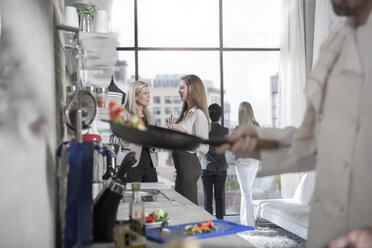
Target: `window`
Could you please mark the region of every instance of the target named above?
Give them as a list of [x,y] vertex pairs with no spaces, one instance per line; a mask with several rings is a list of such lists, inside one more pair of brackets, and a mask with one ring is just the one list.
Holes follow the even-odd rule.
[[[240,102],[247,101],[252,104],[256,118],[262,127],[272,126],[279,119],[280,105],[276,97],[272,97],[271,84],[273,76],[277,75],[279,66],[280,44],[280,0],[179,0],[113,0],[112,23],[112,31],[119,33],[119,45],[117,52],[119,58],[127,62],[126,71],[122,65],[121,81],[128,82],[140,79],[150,84],[153,98],[153,113],[156,117],[156,125],[166,127],[165,120],[172,114],[179,117],[182,105],[178,92],[180,78],[187,74],[196,74],[202,79],[206,90],[208,104],[217,103],[224,107],[224,116],[222,124],[232,130],[238,123],[238,109]],[[229,165],[226,187],[226,214],[239,214],[240,192],[234,167]],[[169,151],[160,151],[158,155],[159,159],[159,166],[163,167],[158,177],[168,178],[167,182],[174,182],[172,156]],[[199,205],[203,206],[203,191],[201,186],[199,192]],[[266,198],[272,196],[271,192],[263,192],[260,197]],[[133,8],[136,1],[138,8]]]
[[158,118],[156,120],[156,126],[161,126],[162,125],[161,120],[162,119]]
[[159,107],[154,107],[153,110],[153,114],[156,115],[160,115],[161,113],[161,108]]
[[161,100],[160,101],[160,96],[154,96],[153,99],[153,103],[156,104],[160,104]]
[[173,97],[171,96],[165,96],[165,102],[166,104],[170,104],[173,103]]
[[182,108],[180,107],[175,107],[174,110],[174,115],[179,116],[181,113]]
[[180,96],[174,96],[174,103],[178,103],[176,104],[181,103],[181,99]]
[[173,108],[169,107],[166,107],[165,110],[165,114],[169,115],[173,114]]

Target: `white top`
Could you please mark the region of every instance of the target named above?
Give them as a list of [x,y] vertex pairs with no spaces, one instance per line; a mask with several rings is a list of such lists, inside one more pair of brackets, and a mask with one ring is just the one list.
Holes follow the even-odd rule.
[[[277,150],[261,151],[262,168],[261,175],[316,169],[317,176],[310,220],[309,235],[306,246],[311,248],[322,247],[331,240],[353,229],[372,225],[372,182],[371,178],[372,172],[371,162],[372,158],[372,99],[371,95],[372,89],[372,51],[371,47],[372,35],[372,14],[370,14],[367,24],[356,29],[347,39],[355,42],[346,42],[338,59],[331,70],[327,83],[327,87],[324,98],[323,115],[317,118],[319,128],[316,141],[317,155],[314,154],[297,158],[289,155],[288,148],[283,147]],[[258,137],[265,139],[276,139],[285,144],[289,144],[296,131],[293,127],[284,130],[268,129],[258,129]],[[352,63],[348,61],[360,61],[360,69],[357,63]]]
[[[186,130],[188,134],[193,135],[194,135],[203,139],[208,139],[209,137],[208,119],[205,115],[202,110],[198,109],[194,107],[189,110],[189,111],[184,113],[184,117],[182,121],[178,123],[181,126]],[[188,152],[193,153],[198,152],[207,153],[209,149],[209,145],[201,144],[199,147],[192,151],[188,151]]]

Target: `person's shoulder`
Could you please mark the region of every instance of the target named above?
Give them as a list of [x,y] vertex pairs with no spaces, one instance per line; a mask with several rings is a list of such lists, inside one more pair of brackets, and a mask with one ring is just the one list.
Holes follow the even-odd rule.
[[205,115],[203,111],[201,109],[197,108],[195,110],[195,115],[199,117],[200,116],[204,116],[205,118]]

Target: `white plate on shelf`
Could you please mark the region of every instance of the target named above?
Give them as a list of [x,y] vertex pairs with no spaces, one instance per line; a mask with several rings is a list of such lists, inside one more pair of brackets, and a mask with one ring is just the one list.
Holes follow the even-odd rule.
[[[146,223],[146,227],[160,227],[162,223],[164,220],[162,221],[150,223]],[[166,217],[168,218],[165,219],[168,223],[171,222],[171,218]]]

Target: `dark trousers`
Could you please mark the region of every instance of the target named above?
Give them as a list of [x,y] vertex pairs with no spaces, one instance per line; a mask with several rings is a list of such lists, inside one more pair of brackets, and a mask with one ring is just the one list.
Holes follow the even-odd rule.
[[201,176],[203,185],[204,193],[204,206],[205,210],[212,214],[213,214],[212,200],[213,198],[213,190],[214,192],[214,196],[216,207],[216,219],[223,219],[225,207],[225,185],[227,174],[227,170],[221,171],[202,170]]
[[200,176],[201,170],[201,165],[199,160],[196,154],[191,153],[184,151],[173,151],[172,154],[176,172],[175,190],[182,195],[197,205],[198,205],[198,201],[197,182]]
[[152,167],[146,168],[139,168],[135,167],[130,169],[128,173],[128,178],[127,182],[129,183],[134,182],[158,182],[157,174],[156,169]]

